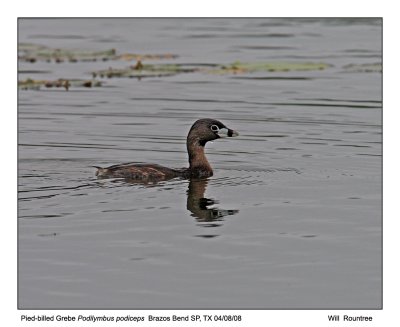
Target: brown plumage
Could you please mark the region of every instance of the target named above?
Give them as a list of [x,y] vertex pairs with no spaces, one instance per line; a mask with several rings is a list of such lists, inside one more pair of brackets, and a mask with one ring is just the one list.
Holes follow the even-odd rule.
[[128,163],[115,165],[105,168],[94,166],[98,169],[95,175],[101,178],[110,178],[114,177],[140,181],[156,181],[167,180],[176,177],[190,178],[191,177],[208,177],[213,175],[213,171],[205,155],[204,148],[207,142],[223,137],[232,137],[240,135],[237,132],[228,128],[222,122],[212,119],[198,119],[192,126],[187,137],[187,148],[189,159],[189,168],[175,169],[169,168],[155,164],[150,164]]

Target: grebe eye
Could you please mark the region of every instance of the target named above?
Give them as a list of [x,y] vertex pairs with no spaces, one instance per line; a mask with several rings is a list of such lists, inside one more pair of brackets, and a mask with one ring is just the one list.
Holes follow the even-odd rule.
[[214,133],[215,132],[219,131],[219,127],[216,125],[211,125],[211,129]]

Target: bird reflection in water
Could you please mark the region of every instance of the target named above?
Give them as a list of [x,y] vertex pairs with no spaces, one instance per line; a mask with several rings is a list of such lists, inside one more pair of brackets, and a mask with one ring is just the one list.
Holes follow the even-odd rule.
[[[238,214],[239,210],[223,209],[213,206],[219,203],[217,200],[210,198],[206,198],[204,195],[209,181],[208,178],[193,178],[189,180],[187,195],[187,209],[200,225],[198,226],[207,227],[217,227],[221,226],[225,216]],[[150,182],[141,180],[123,179],[124,182],[131,185],[141,185],[145,187],[156,187],[159,185],[157,181]],[[218,236],[216,235],[197,235],[195,236],[208,238]],[[114,179],[110,182],[120,183],[122,179]]]
[[[191,216],[196,218],[197,221],[204,227],[217,227],[223,225],[219,222],[223,221],[225,216],[237,214],[240,210],[231,210],[221,209],[213,206],[219,203],[218,201],[213,199],[204,197],[204,195],[208,183],[208,179],[190,179],[187,194],[187,210],[191,212]],[[204,235],[200,235],[204,237]]]

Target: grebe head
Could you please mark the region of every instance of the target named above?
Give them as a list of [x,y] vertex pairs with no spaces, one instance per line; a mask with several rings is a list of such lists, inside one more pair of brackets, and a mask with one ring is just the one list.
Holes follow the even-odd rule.
[[234,137],[239,135],[239,133],[225,126],[224,124],[217,120],[206,118],[208,119],[200,119],[195,122],[192,126],[189,132],[188,137],[188,142],[198,142],[198,145],[203,146],[208,142],[219,138],[228,137]]

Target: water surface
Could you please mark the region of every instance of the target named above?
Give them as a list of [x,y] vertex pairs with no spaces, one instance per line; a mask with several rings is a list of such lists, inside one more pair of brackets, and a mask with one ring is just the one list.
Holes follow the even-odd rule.
[[[322,71],[269,72],[218,75],[198,73],[146,79],[106,79],[100,88],[45,89],[19,92],[19,307],[24,309],[43,308],[266,308],[381,308],[381,170],[382,166],[381,73],[345,69],[350,65],[381,63],[381,25],[379,20],[363,19],[207,19],[131,19],[32,20],[20,19],[19,24],[19,41],[55,47],[95,50],[114,48],[124,52],[178,54],[171,62],[204,64],[267,61],[327,62],[331,67]],[[108,165],[132,161],[157,163],[172,167],[187,166],[185,139],[192,122],[205,117],[218,119],[241,134],[238,138],[219,140],[207,145],[206,152],[216,174],[204,181],[172,180],[153,185],[134,184],[119,180],[96,180],[93,165]],[[125,64],[97,62],[60,63],[19,63],[20,78],[48,79],[90,77],[90,71]]]

